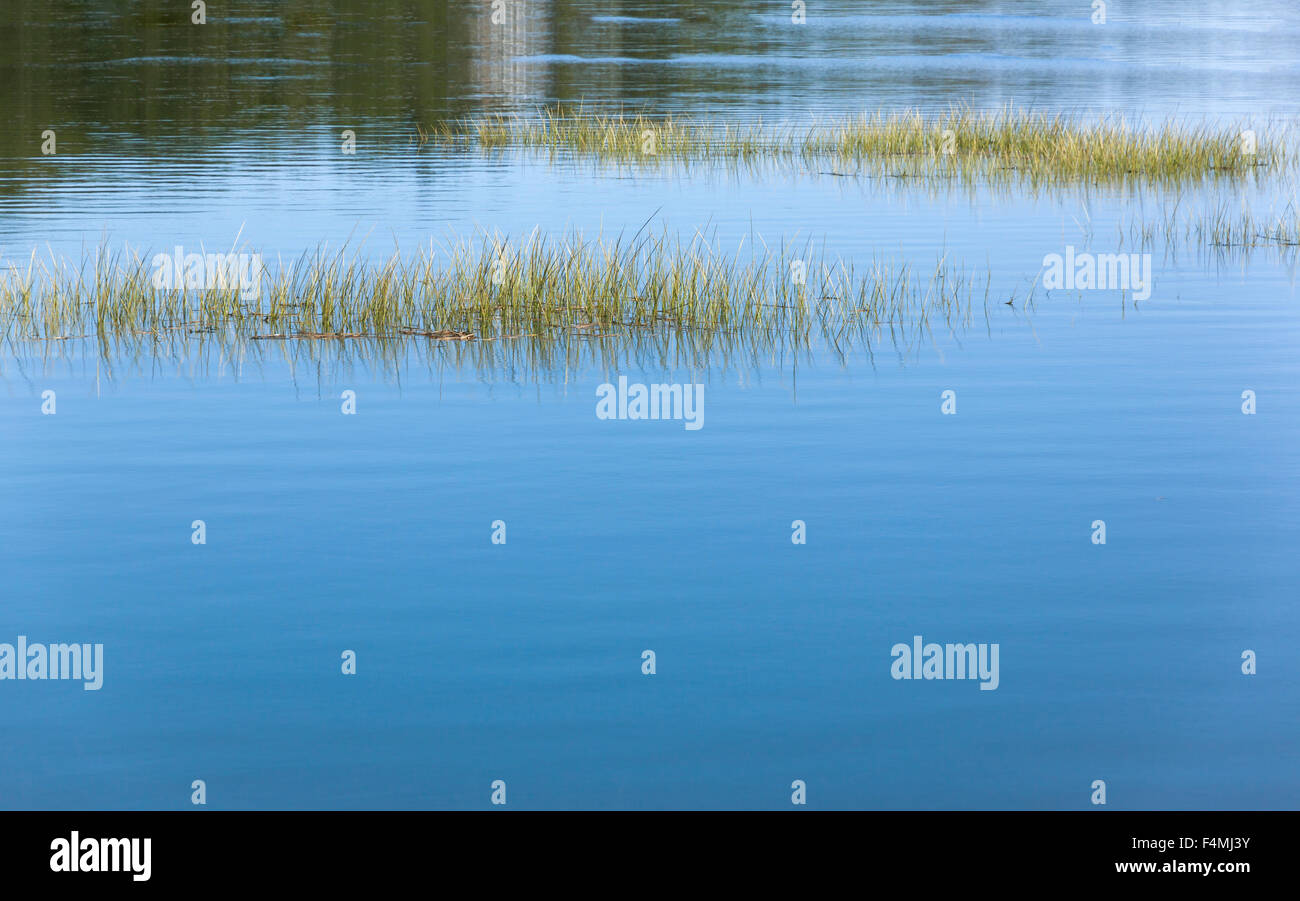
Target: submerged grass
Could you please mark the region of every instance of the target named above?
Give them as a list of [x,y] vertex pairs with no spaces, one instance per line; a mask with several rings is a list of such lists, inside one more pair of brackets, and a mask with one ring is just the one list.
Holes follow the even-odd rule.
[[1136,176],[1160,180],[1199,178],[1214,174],[1244,175],[1261,167],[1275,168],[1288,160],[1283,145],[1257,140],[1254,153],[1248,152],[1240,130],[1210,124],[1186,125],[1171,121],[1140,129],[1117,117],[1091,121],[1009,107],[993,113],[960,106],[930,116],[917,111],[871,113],[805,127],[719,124],[684,118],[588,112],[580,107],[545,107],[533,118],[494,116],[443,123],[422,134],[445,144],[469,144],[483,149],[532,148],[624,159],[723,159],[746,161],[776,156],[829,158],[842,161],[887,160],[924,160],[964,174],[1013,169],[1039,180],[1095,178],[1101,180],[1126,180]]
[[1226,202],[1198,210],[1183,210],[1180,203],[1166,206],[1154,214],[1142,215],[1117,223],[1117,235],[1121,244],[1127,239],[1142,247],[1163,243],[1169,249],[1187,244],[1200,245],[1216,251],[1248,251],[1259,248],[1272,248],[1287,252],[1300,247],[1300,212],[1293,201],[1280,212],[1256,211],[1244,204],[1235,210]]

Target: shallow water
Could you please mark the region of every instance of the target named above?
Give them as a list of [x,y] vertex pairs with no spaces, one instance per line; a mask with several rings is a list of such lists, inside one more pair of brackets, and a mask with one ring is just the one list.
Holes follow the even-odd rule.
[[[192,779],[206,780],[209,807],[487,807],[492,780],[507,780],[510,807],[786,807],[796,778],[816,808],[1086,808],[1098,778],[1115,808],[1264,808],[1296,806],[1297,695],[1297,306],[1293,253],[1133,241],[1128,226],[1166,208],[1283,210],[1295,195],[1293,179],[1211,180],[1189,188],[948,184],[831,175],[806,164],[640,166],[545,154],[457,152],[413,143],[414,123],[561,101],[796,124],[874,108],[1022,105],[1071,113],[1290,127],[1300,105],[1300,21],[1288,3],[1151,3],[1092,26],[1087,3],[945,3],[812,3],[806,27],[739,3],[528,3],[524,21],[494,29],[480,4],[339,3],[330,17],[307,3],[233,2],[201,28],[131,4],[89,19],[72,2],[15,3],[0,14],[0,95],[15,117],[0,134],[0,249],[7,260],[98,246],[228,248],[236,235],[269,258],[345,242],[377,256],[477,230],[630,234],[645,224],[684,237],[701,228],[726,250],[803,239],[855,262],[890,255],[927,270],[942,253],[992,281],[969,323],[866,348],[736,352],[693,361],[593,346],[545,362],[463,346],[311,347],[236,348],[193,335],[176,352],[102,355],[93,342],[9,342],[0,356],[0,560],[9,576],[0,640],[104,643],[104,685],[0,681],[2,807],[189,808]],[[1041,289],[1042,257],[1067,249],[1152,252],[1152,294]],[[705,426],[596,419],[595,386],[619,379],[705,384]],[[891,679],[891,646],[911,639],[1000,645],[1000,684]],[[42,129],[58,132],[58,154],[40,155]],[[342,129],[357,131],[357,156],[340,154]],[[358,652],[358,675],[340,674],[342,650]],[[342,391],[356,391],[357,415],[340,415]],[[57,392],[57,415],[40,415],[44,390]],[[1258,654],[1258,675],[1241,674],[1244,649]],[[657,652],[657,674],[641,674],[642,650]],[[492,521],[507,522],[507,544],[490,543]],[[794,519],[807,523],[807,545],[790,543]],[[193,520],[207,523],[207,544],[190,543]],[[1242,391],[1256,392],[1258,413],[1242,415]],[[956,391],[957,415],[940,413],[945,390]]]

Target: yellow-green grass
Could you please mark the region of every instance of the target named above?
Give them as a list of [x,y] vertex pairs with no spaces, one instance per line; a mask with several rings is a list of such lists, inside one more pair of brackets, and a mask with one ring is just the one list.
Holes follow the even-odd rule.
[[880,259],[859,270],[847,261],[825,262],[810,244],[770,248],[748,237],[729,253],[699,233],[687,242],[666,235],[585,239],[577,233],[553,240],[536,232],[519,242],[496,236],[459,240],[376,261],[349,249],[316,252],[269,265],[254,293],[234,285],[173,290],[155,287],[150,254],[100,252],[84,263],[34,255],[19,266],[0,268],[0,334],[11,341],[199,335],[261,342],[359,338],[449,342],[529,340],[534,342],[589,341],[636,333],[672,334],[694,343],[722,340],[760,345],[821,336],[833,344],[865,329],[889,331],[893,336],[921,334],[934,321],[969,320],[975,298],[973,277],[942,258],[932,271],[916,273],[904,262]]
[[1168,120],[1142,128],[1117,117],[1090,120],[1008,107],[991,113],[962,106],[931,115],[916,111],[871,113],[799,127],[717,123],[670,116],[592,112],[580,107],[546,107],[531,117],[487,116],[441,123],[426,133],[437,142],[490,149],[531,148],[633,160],[725,159],[747,161],[776,156],[825,158],[841,161],[922,161],[952,172],[975,175],[981,172],[1015,170],[1035,179],[1078,179],[1121,180],[1135,177],[1169,180],[1243,174],[1280,165],[1289,158],[1285,145],[1259,137],[1252,154],[1239,128],[1207,124],[1186,124]]

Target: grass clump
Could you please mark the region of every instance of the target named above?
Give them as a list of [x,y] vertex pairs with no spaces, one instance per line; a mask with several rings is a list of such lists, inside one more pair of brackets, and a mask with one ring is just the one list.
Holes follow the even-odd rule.
[[1261,167],[1275,167],[1285,160],[1284,148],[1264,142],[1248,153],[1240,131],[1229,127],[1162,122],[1146,129],[1131,126],[1119,117],[1093,121],[1008,107],[992,113],[958,105],[938,114],[881,111],[803,127],[725,124],[670,116],[589,112],[580,107],[546,107],[531,118],[493,116],[441,123],[426,134],[443,144],[476,146],[483,149],[528,148],[632,160],[721,159],[747,162],[767,157],[824,158],[841,161],[922,161],[968,175],[1011,169],[1037,180],[1070,179],[1124,180],[1136,177],[1171,180],[1227,174],[1243,175]]
[[83,264],[33,256],[23,265],[0,271],[0,327],[8,341],[221,336],[225,340],[270,341],[364,339],[458,343],[521,340],[544,344],[596,341],[638,335],[669,335],[698,347],[716,341],[759,347],[823,338],[836,346],[868,331],[899,337],[924,335],[932,320],[949,323],[970,318],[974,282],[963,270],[941,259],[928,279],[904,262],[878,259],[860,271],[845,261],[825,262],[811,245],[768,247],[756,239],[728,254],[698,232],[687,242],[666,235],[586,239],[579,233],[553,239],[536,232],[518,242],[496,235],[426,246],[416,253],[372,260],[357,252],[320,250],[267,268],[253,291],[227,287],[167,289],[155,287],[148,257],[124,251],[114,255],[101,251]]

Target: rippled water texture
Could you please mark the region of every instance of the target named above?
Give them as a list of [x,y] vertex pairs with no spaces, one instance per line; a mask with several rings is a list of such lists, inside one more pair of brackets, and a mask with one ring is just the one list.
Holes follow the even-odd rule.
[[[1190,226],[1219,216],[1296,219],[1294,167],[1170,183],[901,178],[887,163],[858,170],[800,158],[748,162],[635,160],[421,142],[421,131],[460,117],[530,115],[549,104],[797,128],[875,109],[1022,108],[1146,127],[1166,120],[1247,129],[1294,146],[1300,103],[1300,14],[1291,2],[1115,2],[1097,26],[1088,2],[810,2],[801,26],[785,2],[510,2],[507,22],[493,25],[491,3],[227,0],[194,26],[186,3],[5,0],[0,18],[0,257],[92,258],[97,247],[149,253],[247,246],[274,262],[341,246],[374,260],[463,236],[666,234],[745,258],[756,248],[805,245],[860,268],[887,258],[927,279],[939,260],[977,280],[965,315],[863,333],[870,341],[692,343],[682,336],[549,334],[536,342],[246,341],[203,331],[140,341],[118,335],[35,342],[10,320],[0,357],[0,641],[103,643],[104,684],[0,680],[0,807],[189,809],[192,780],[205,780],[209,808],[485,808],[499,778],[513,808],[786,808],[796,779],[818,808],[1087,808],[1101,779],[1111,808],[1295,808],[1300,727],[1297,585],[1298,314],[1294,246],[1221,246]],[[596,386],[619,380],[704,385],[703,426],[597,418]],[[892,679],[892,647],[924,641],[999,645],[999,682]],[[1045,289],[1044,256],[1077,253],[1151,253],[1151,291]],[[341,674],[343,651],[356,651],[357,674]]]

